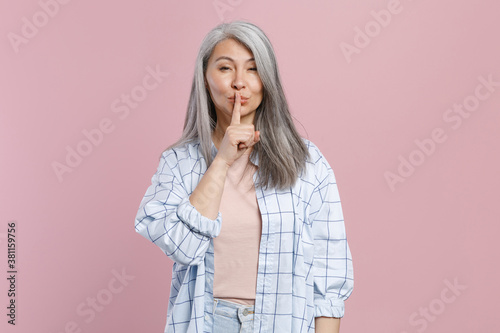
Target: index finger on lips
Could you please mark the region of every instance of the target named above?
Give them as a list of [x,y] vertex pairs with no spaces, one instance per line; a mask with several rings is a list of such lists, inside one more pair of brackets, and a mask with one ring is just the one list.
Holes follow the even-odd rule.
[[232,116],[231,121],[231,125],[240,124],[240,116],[241,102],[241,98],[239,94],[240,93],[235,93],[235,99]]

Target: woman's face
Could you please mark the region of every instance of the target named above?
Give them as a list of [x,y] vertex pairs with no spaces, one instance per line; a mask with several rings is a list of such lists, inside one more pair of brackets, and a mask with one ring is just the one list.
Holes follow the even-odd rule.
[[252,53],[245,47],[233,39],[226,39],[216,45],[208,61],[205,77],[208,89],[212,100],[215,106],[218,122],[224,117],[224,123],[229,124],[231,119],[235,98],[235,93],[238,92],[241,96],[241,123],[253,123],[255,111],[262,101],[263,95],[263,90],[262,83],[256,68],[256,64]]

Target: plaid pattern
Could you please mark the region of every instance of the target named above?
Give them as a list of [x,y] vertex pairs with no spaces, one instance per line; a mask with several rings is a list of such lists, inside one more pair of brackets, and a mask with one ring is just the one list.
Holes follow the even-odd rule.
[[[334,174],[329,164],[316,145],[303,137],[311,155],[311,160],[307,162],[307,170],[302,173],[294,186],[285,190],[256,188],[257,199],[262,219],[262,234],[260,244],[255,306],[255,332],[315,332],[315,316],[344,317],[344,302],[353,291],[353,268],[351,255],[347,241],[340,199]],[[196,142],[166,151],[162,154],[158,168],[141,202],[135,221],[135,230],[156,245],[174,261],[165,332],[212,332],[214,259],[213,238],[218,236],[223,218],[220,211],[216,219],[212,220],[202,215],[190,204],[189,197],[208,167]],[[212,142],[213,157],[218,152]],[[258,166],[258,157],[251,161]],[[259,174],[254,173],[254,182]]]

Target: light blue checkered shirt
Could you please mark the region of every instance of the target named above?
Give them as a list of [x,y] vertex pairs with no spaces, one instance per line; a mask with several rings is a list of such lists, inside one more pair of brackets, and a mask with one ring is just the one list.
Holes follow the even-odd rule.
[[[315,316],[344,317],[344,302],[353,291],[353,268],[351,255],[347,241],[340,199],[334,173],[326,159],[312,142],[303,138],[311,155],[311,160],[307,162],[307,167],[293,187],[285,190],[255,188],[262,221],[262,232],[259,255],[254,318],[254,332],[315,332]],[[135,228],[137,232],[155,244],[174,261],[165,332],[212,332],[213,310],[214,251],[212,238],[218,237],[223,221],[220,211],[215,221],[203,216],[190,204],[189,197],[206,171],[207,167],[198,142],[187,144],[181,148],[169,149],[162,154],[158,168],[141,202],[135,221]],[[215,158],[217,150],[212,142],[212,153]],[[250,161],[258,166],[258,157]],[[254,183],[258,175],[254,173]]]

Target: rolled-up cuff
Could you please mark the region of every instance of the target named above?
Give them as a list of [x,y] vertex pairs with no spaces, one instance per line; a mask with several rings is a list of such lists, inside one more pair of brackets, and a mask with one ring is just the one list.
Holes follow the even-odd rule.
[[344,300],[340,299],[332,299],[328,300],[315,300],[315,306],[314,317],[327,317],[342,318],[344,315]]
[[217,237],[219,235],[221,228],[222,217],[220,212],[218,212],[218,215],[214,221],[204,216],[191,204],[189,200],[189,196],[185,196],[181,201],[177,207],[177,214],[178,218],[190,228],[194,231],[211,238]]

